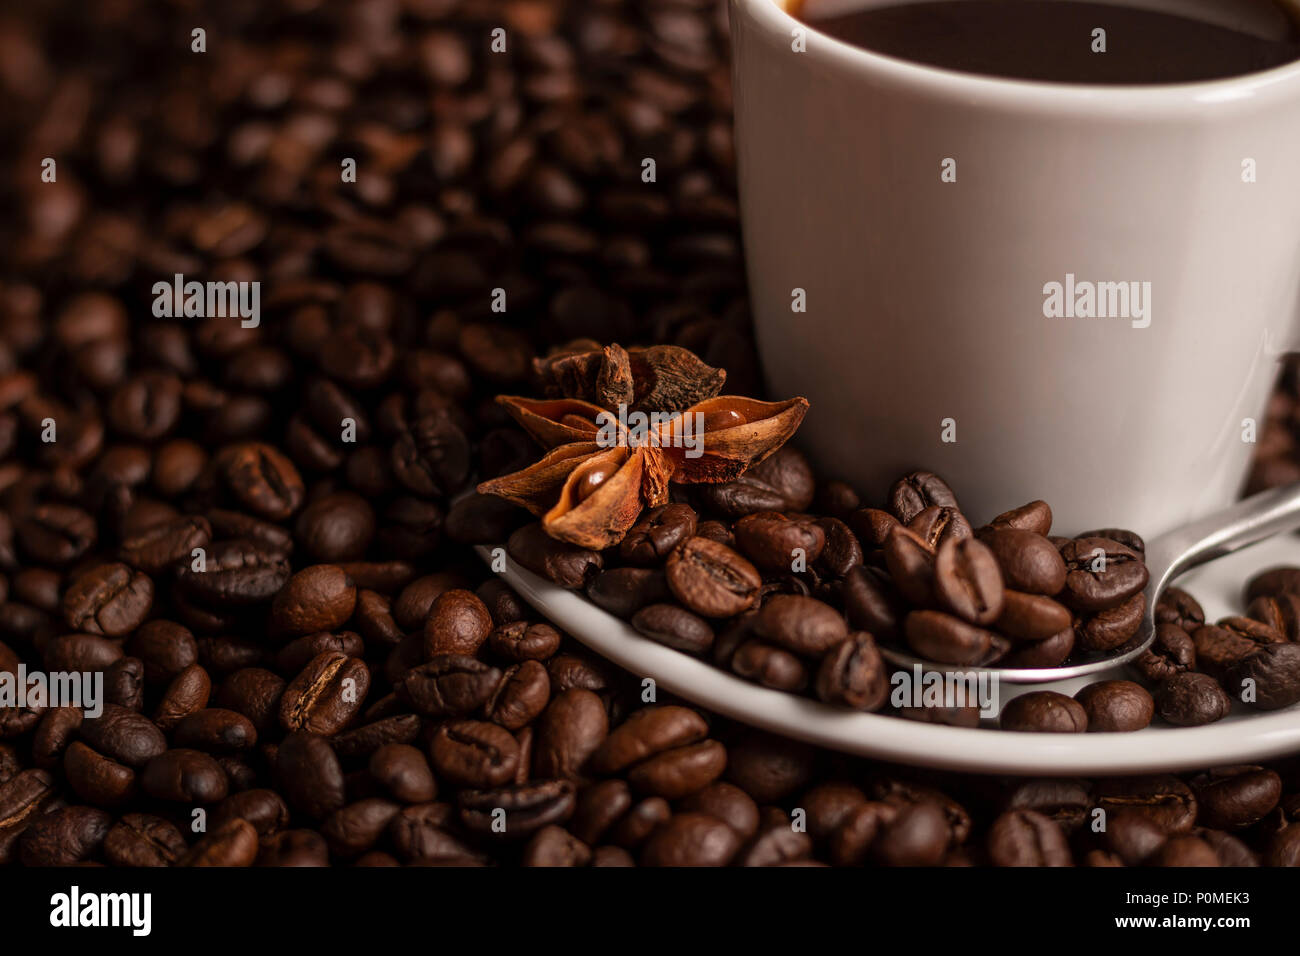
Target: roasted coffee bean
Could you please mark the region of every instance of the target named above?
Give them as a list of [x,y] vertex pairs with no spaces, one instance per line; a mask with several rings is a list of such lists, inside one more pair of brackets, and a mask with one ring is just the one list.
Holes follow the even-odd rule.
[[1122,647],[1135,635],[1141,625],[1146,605],[1145,595],[1140,592],[1120,605],[1097,613],[1086,619],[1077,632],[1080,641],[1085,648],[1096,651],[1110,651]]
[[728,744],[726,778],[739,787],[760,804],[780,802],[805,786],[813,769],[814,752],[811,747],[783,738],[757,732],[751,732]]
[[545,668],[536,660],[528,660],[506,669],[492,696],[485,705],[485,714],[488,720],[498,724],[513,732],[532,722],[546,708],[550,695],[550,680]]
[[941,862],[948,849],[952,836],[950,824],[942,808],[936,803],[927,800],[903,805],[890,820],[885,821],[872,845],[872,853],[879,862],[889,866],[933,866]]
[[854,628],[864,630],[883,640],[889,640],[899,636],[906,610],[886,574],[879,569],[860,565],[854,568],[846,575],[841,592],[841,597],[849,623]]
[[924,509],[931,506],[949,507],[959,510],[956,498],[950,487],[939,476],[923,471],[916,471],[898,480],[891,489],[890,496],[891,511],[898,520],[906,524]]
[[72,790],[84,801],[95,806],[112,807],[124,804],[135,794],[136,775],[133,770],[109,758],[103,756],[78,741],[73,741],[63,756],[63,771]]
[[1247,616],[1264,624],[1280,634],[1288,641],[1295,642],[1300,633],[1300,596],[1288,594],[1279,596],[1264,596],[1252,600],[1247,610]]
[[666,582],[674,596],[693,612],[708,617],[730,617],[754,607],[758,602],[762,579],[755,567],[734,550],[708,539],[695,537],[690,538],[669,556],[666,565]]
[[177,572],[177,583],[182,592],[194,600],[216,607],[258,604],[271,600],[290,578],[290,563],[284,555],[251,540],[215,541],[208,548],[200,569],[195,563],[183,564]]
[[[459,796],[461,821],[472,832],[482,834],[499,834],[509,839],[523,838],[546,826],[566,821],[573,813],[575,802],[575,790],[571,781],[549,780],[492,790],[465,790]],[[504,830],[499,826],[498,809],[504,817]]]
[[110,865],[125,867],[162,867],[175,865],[186,851],[186,843],[180,831],[168,820],[151,814],[131,813],[123,816],[108,830],[102,845],[104,856]]
[[1002,814],[993,824],[989,832],[987,848],[990,860],[995,866],[1071,866],[1072,859],[1065,835],[1055,821],[1032,810],[1015,810]]
[[97,540],[97,531],[94,517],[80,508],[56,503],[48,503],[36,506],[32,511],[15,522],[13,530],[22,549],[37,562],[58,567],[73,563],[87,553]]
[[160,800],[190,804],[214,804],[225,798],[228,788],[228,779],[222,767],[211,756],[196,750],[177,748],[166,751],[151,759],[144,767],[139,777],[140,788],[150,796]]
[[665,602],[672,597],[665,574],[661,569],[624,567],[604,570],[594,577],[586,588],[587,596],[598,606],[622,618],[629,618],[646,605]]
[[908,644],[920,657],[937,662],[970,665],[984,665],[992,663],[1002,657],[1009,648],[1008,642],[994,632],[971,625],[951,615],[936,611],[911,611],[905,621],[905,632]]
[[1289,643],[1274,643],[1263,645],[1229,665],[1223,680],[1223,686],[1229,689],[1248,705],[1260,710],[1276,710],[1290,706],[1300,700],[1300,645]]
[[212,537],[212,529],[207,520],[198,516],[185,516],[153,525],[125,540],[122,545],[121,556],[125,563],[147,574],[156,575],[179,561],[191,559],[193,549],[206,547]]
[[257,743],[257,732],[252,723],[243,715],[233,711],[216,708],[206,708],[187,715],[176,724],[172,734],[173,744],[212,753],[220,753],[250,749]]
[[1276,772],[1257,766],[1235,766],[1216,769],[1198,775],[1189,781],[1196,797],[1198,812],[1197,821],[1201,826],[1226,830],[1238,830],[1256,823],[1276,807],[1282,795],[1282,781]]
[[1106,828],[1103,832],[1103,839],[1108,849],[1118,857],[1123,865],[1137,866],[1148,860],[1168,842],[1169,836],[1157,815],[1144,812],[1141,805],[1135,808],[1136,812],[1126,809],[1121,797],[1114,811],[1110,811]]
[[214,702],[217,706],[238,712],[248,718],[259,734],[265,734],[276,725],[279,700],[287,683],[273,672],[260,668],[246,668],[235,672],[225,679],[217,691]]
[[1080,538],[1103,538],[1117,542],[1140,555],[1145,553],[1145,541],[1133,531],[1117,528],[1103,528],[1084,532],[1075,537]]
[[1049,597],[1006,589],[1003,593],[1003,604],[994,626],[999,633],[1017,642],[1033,643],[1045,641],[1071,627],[1072,616],[1067,608]]
[[702,789],[720,776],[726,766],[726,750],[718,741],[707,740],[702,742],[664,751],[634,766],[628,773],[628,780],[636,790],[671,800],[678,799]]
[[82,806],[70,806],[54,810],[32,821],[18,841],[20,857],[24,866],[67,866],[86,860],[99,849],[112,825],[112,816],[103,810]]
[[332,853],[344,859],[353,859],[373,847],[400,809],[396,803],[380,798],[364,798],[339,809],[326,820],[320,830]]
[[894,529],[902,524],[894,515],[886,511],[873,508],[863,508],[854,513],[850,519],[850,525],[862,541],[877,548],[882,547]]
[[1210,845],[1196,836],[1186,835],[1175,837],[1166,842],[1151,859],[1152,865],[1163,867],[1216,867],[1220,865],[1217,854]]
[[278,794],[268,789],[251,789],[230,795],[217,806],[213,813],[213,822],[219,829],[231,820],[242,819],[253,825],[260,839],[271,836],[287,827],[289,817],[288,807]]
[[686,812],[676,814],[664,825],[653,833],[642,852],[641,861],[645,866],[716,866],[727,865],[740,849],[740,836],[722,821],[707,813]]
[[518,662],[547,660],[558,651],[561,643],[561,635],[553,626],[542,622],[532,623],[521,620],[504,624],[493,631],[489,637],[489,645],[494,654],[504,659]]
[[1032,594],[1056,596],[1066,583],[1067,569],[1062,555],[1045,536],[1008,526],[981,528],[977,537],[994,555],[1007,588]]
[[1191,789],[1179,779],[1170,774],[1142,777],[1120,778],[1104,778],[1097,783],[1094,797],[1097,806],[1105,811],[1109,819],[1114,820],[1120,812],[1141,814],[1168,834],[1182,834],[1190,831],[1195,822],[1197,811],[1197,802]]
[[1205,614],[1199,603],[1188,593],[1176,587],[1171,586],[1162,591],[1157,601],[1154,616],[1157,623],[1170,623],[1176,625],[1190,634],[1198,627],[1205,623]]
[[1049,691],[1035,691],[1015,697],[1004,706],[1000,718],[1000,726],[1005,730],[1028,732],[1078,733],[1088,730],[1088,718],[1085,708],[1077,701],[1060,693]]
[[371,777],[396,800],[403,803],[421,803],[432,801],[436,795],[436,786],[432,772],[424,756],[417,748],[403,744],[388,744],[375,751],[370,757],[368,768]]
[[816,680],[816,694],[824,701],[858,710],[871,711],[879,709],[885,701],[889,688],[885,664],[870,633],[858,631],[853,633],[826,653],[818,669]]
[[748,639],[739,644],[730,655],[730,667],[736,674],[767,687],[787,691],[799,691],[807,686],[809,678],[808,669],[798,656],[777,646],[755,639]]
[[905,525],[933,552],[937,552],[941,545],[949,540],[960,541],[970,538],[973,533],[969,523],[961,512],[951,507],[931,506],[924,509]]
[[1269,842],[1265,855],[1264,864],[1268,866],[1278,866],[1293,867],[1300,866],[1300,823],[1293,823],[1276,832]]
[[1247,583],[1245,589],[1245,602],[1248,603],[1261,596],[1276,596],[1284,594],[1300,594],[1300,568],[1284,566],[1267,569],[1254,575]]
[[814,520],[803,518],[791,518],[777,512],[762,512],[744,517],[735,523],[734,531],[737,548],[759,568],[766,572],[777,573],[789,570],[793,563],[801,560],[805,565],[815,562],[820,556],[825,546],[825,532]]
[[1084,825],[1092,805],[1088,786],[1085,781],[1069,779],[1033,779],[1017,784],[1006,796],[1003,804],[1007,810],[1025,809],[1034,811],[1051,819],[1068,834],[1076,831]]
[[976,539],[949,537],[938,547],[934,567],[934,594],[941,606],[970,624],[985,625],[997,620],[1003,609],[1003,580],[997,562],[989,549]]
[[[716,781],[682,799],[679,807],[684,811],[695,811],[707,813],[725,822],[744,839],[748,839],[754,835],[759,825],[759,809],[753,800],[740,788],[722,781]],[[809,810],[810,828],[814,818],[819,819],[812,808],[820,805],[805,797],[805,803],[810,805]]]
[[845,638],[849,631],[842,615],[828,604],[812,598],[795,595],[775,595],[764,603],[755,621],[755,632],[761,637],[794,653],[817,658]]
[[1063,546],[1060,553],[1068,572],[1064,580],[1065,592],[1061,597],[1065,603],[1079,611],[1104,611],[1118,606],[1131,598],[1145,587],[1149,576],[1141,554],[1115,541],[1102,537],[1079,537]]
[[1087,730],[1091,732],[1129,732],[1143,729],[1149,725],[1155,711],[1154,699],[1141,685],[1125,680],[1108,680],[1094,683],[1083,688],[1075,694],[1075,700],[1082,704],[1087,718]]
[[1155,698],[1158,712],[1164,720],[1177,726],[1199,726],[1220,720],[1230,712],[1232,701],[1215,679],[1203,673],[1191,672],[1182,672],[1167,678],[1156,690]]
[[75,630],[111,638],[123,637],[136,629],[144,621],[152,606],[154,595],[154,584],[147,575],[134,571],[127,564],[104,564],[77,577],[65,592],[61,607],[65,621]]
[[608,733],[608,721],[603,702],[596,694],[588,690],[573,688],[557,693],[538,719],[532,764],[534,775],[541,778],[572,779],[581,775],[587,762],[604,741]]
[[207,672],[202,666],[195,664],[180,672],[167,686],[161,697],[153,719],[160,729],[170,731],[188,716],[202,710],[209,702],[211,691],[211,680]]
[[282,727],[289,731],[300,730],[331,735],[343,729],[357,715],[369,689],[370,673],[362,660],[337,652],[326,652],[315,657],[285,689],[280,701],[279,716]]
[[424,629],[424,650],[427,657],[439,654],[474,655],[493,630],[492,618],[486,606],[471,590],[454,589],[442,593],[432,604]]
[[816,520],[825,535],[826,545],[817,561],[818,567],[831,577],[842,578],[854,568],[862,564],[865,556],[857,536],[843,520],[835,517],[824,517]]
[[[329,740],[336,753],[341,757],[369,756],[381,747],[391,744],[411,744],[418,738],[420,730],[420,718],[414,714],[398,714],[390,717],[381,718],[333,737]],[[395,697],[384,698],[385,703],[396,704]],[[377,711],[378,703],[372,711]]]
[[736,480],[720,484],[706,484],[699,486],[696,493],[702,505],[729,520],[764,511],[806,512],[815,494],[815,481],[811,467],[806,458],[795,448],[785,445],[756,466],[752,466]]
[[498,725],[476,721],[460,720],[442,724],[433,736],[430,745],[430,760],[439,778],[444,779],[456,786],[484,789],[500,786],[513,779],[519,760],[519,747],[513,736]]
[[1194,668],[1196,664],[1194,641],[1185,629],[1173,622],[1161,622],[1156,625],[1155,636],[1150,646],[1134,660],[1134,666],[1147,680],[1157,683],[1175,675]]
[[657,642],[688,653],[702,655],[708,651],[714,640],[714,631],[704,619],[677,605],[664,603],[645,606],[633,616],[631,624],[640,634]]
[[319,497],[309,503],[298,516],[295,525],[295,538],[310,558],[326,563],[356,561],[363,558],[375,534],[376,520],[373,508],[365,498],[350,492],[339,492]]
[[1036,500],[1017,508],[1003,513],[994,518],[989,524],[994,527],[1006,527],[1031,532],[1045,537],[1050,534],[1052,522],[1052,510],[1046,501]]
[[162,732],[147,717],[116,705],[104,705],[101,716],[84,719],[79,728],[79,735],[97,751],[133,769],[140,769],[167,749],[167,742]]
[[462,716],[474,712],[488,701],[502,678],[501,671],[472,658],[459,655],[437,655],[426,663],[410,669],[396,688],[398,697],[422,714],[433,717]]
[[282,740],[277,751],[275,765],[277,781],[289,804],[296,810],[314,819],[324,819],[344,805],[345,799],[344,775],[338,759],[326,738],[314,733],[296,732],[288,735]]
[[514,531],[507,543],[507,550],[510,556],[525,568],[562,587],[573,589],[583,588],[603,568],[603,559],[599,553],[562,542],[550,537],[537,522]]
[[930,607],[934,602],[934,555],[920,539],[906,528],[900,526],[892,530],[884,546],[884,560],[895,588],[910,602],[921,607]]
[[703,739],[708,733],[708,726],[697,711],[675,705],[665,705],[636,710],[620,725],[612,730],[591,756],[591,767],[596,773],[605,774],[619,773],[632,765],[661,752],[695,743]]
[[300,475],[290,460],[272,446],[251,442],[226,449],[217,456],[227,487],[235,498],[257,516],[274,521],[281,521],[293,515],[303,503],[304,487]]
[[1225,677],[1232,666],[1240,660],[1266,644],[1283,643],[1282,636],[1265,625],[1245,618],[1225,618],[1216,625],[1204,625],[1191,634],[1195,645],[1196,667],[1217,678]]
[[694,535],[698,520],[696,512],[686,504],[670,503],[650,510],[631,528],[619,546],[619,554],[622,560],[630,564],[640,566],[656,566],[667,560],[674,550]]
[[73,740],[84,719],[83,710],[72,706],[65,706],[50,709],[41,717],[33,737],[31,748],[33,759],[37,766],[46,770],[52,770],[58,767],[62,761],[64,752]]
[[271,607],[271,625],[280,634],[293,636],[340,629],[352,615],[357,599],[357,590],[355,585],[342,569],[333,565],[323,564],[309,567],[292,576],[283,589],[276,596]]

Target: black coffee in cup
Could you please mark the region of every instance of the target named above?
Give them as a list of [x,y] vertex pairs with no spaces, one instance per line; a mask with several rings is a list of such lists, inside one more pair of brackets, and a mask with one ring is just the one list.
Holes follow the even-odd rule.
[[1152,84],[1190,82],[1228,77],[1275,67],[1300,58],[1300,28],[1286,13],[1285,0],[1188,0],[1187,15],[1113,4],[1064,0],[931,0],[875,6],[850,13],[820,16],[817,0],[807,0],[795,13],[815,28],[852,45],[889,56],[953,70],[1011,78],[1088,84]]

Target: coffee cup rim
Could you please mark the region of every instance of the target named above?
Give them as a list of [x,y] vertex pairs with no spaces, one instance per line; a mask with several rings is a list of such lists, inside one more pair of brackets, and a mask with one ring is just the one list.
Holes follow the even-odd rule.
[[909,86],[929,95],[960,99],[974,106],[1052,110],[1104,115],[1210,111],[1234,104],[1262,106],[1271,101],[1300,95],[1300,58],[1275,67],[1223,78],[1164,84],[1086,84],[991,76],[918,63],[857,47],[838,39],[793,16],[786,9],[786,0],[730,0],[733,14],[743,7],[759,27],[788,41],[794,28],[802,27],[818,39],[801,54],[849,70],[870,74],[893,85]]

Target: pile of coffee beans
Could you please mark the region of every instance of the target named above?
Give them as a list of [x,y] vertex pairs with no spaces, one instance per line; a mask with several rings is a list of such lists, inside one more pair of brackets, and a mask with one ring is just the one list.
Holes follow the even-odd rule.
[[[1181,779],[998,781],[884,766],[758,733],[647,689],[539,619],[476,558],[469,544],[507,541],[517,560],[635,620],[640,629],[762,682],[864,710],[882,706],[885,674],[862,605],[895,580],[886,546],[853,521],[863,506],[848,486],[818,479],[794,448],[779,453],[734,483],[694,489],[600,556],[559,547],[511,505],[468,492],[476,481],[519,469],[540,453],[491,400],[498,393],[538,394],[531,361],[576,339],[684,345],[728,373],[728,391],[759,395],[738,239],[725,6],[712,0],[562,3],[545,0],[230,0],[195,17],[180,4],[32,4],[0,21],[0,159],[9,216],[0,221],[0,682],[11,689],[23,673],[103,687],[96,708],[33,699],[0,703],[0,864],[23,865],[852,865],[1300,863],[1300,765],[1231,768]],[[896,562],[917,558],[911,535],[934,553],[935,590],[907,613],[939,613],[978,629],[997,593],[1060,598],[1005,571],[1015,549],[965,534],[995,555],[999,585],[976,544],[947,547],[949,513],[924,481],[909,490]],[[1149,662],[1151,682],[1257,660],[1241,626],[1198,639],[1195,602],[1167,597],[1166,629]],[[154,285],[198,281],[258,284],[258,314],[170,317]],[[1140,704],[1126,688],[1099,688],[1077,702],[1094,729],[1126,729]],[[1256,619],[1296,641],[1286,582],[1260,590]],[[1206,710],[1194,688],[1173,687],[1170,706]],[[1113,819],[1105,835],[1082,825],[1099,806]],[[1110,612],[1060,599],[1082,623]],[[1019,705],[1026,724],[1062,708]],[[789,566],[797,543],[807,568]]]

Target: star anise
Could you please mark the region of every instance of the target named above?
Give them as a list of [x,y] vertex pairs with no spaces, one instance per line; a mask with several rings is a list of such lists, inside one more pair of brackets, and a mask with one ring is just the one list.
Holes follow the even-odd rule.
[[687,349],[670,345],[625,349],[615,343],[603,348],[585,348],[564,351],[533,362],[547,397],[580,399],[610,410],[624,406],[633,412],[641,410],[665,412],[681,411],[719,394],[726,378],[726,371],[709,366]]
[[[722,371],[710,368],[686,352],[701,367],[692,374],[706,381],[681,379],[656,394],[656,384],[648,385],[638,409],[620,401],[617,412],[584,398],[568,397],[537,400],[505,395],[497,399],[532,437],[549,450],[539,462],[523,470],[479,484],[478,491],[514,501],[542,518],[543,527],[552,537],[597,551],[619,543],[644,509],[667,503],[670,483],[717,483],[731,481],[781,447],[798,429],[809,404],[803,397],[772,403],[738,396],[703,397],[682,410],[676,408],[645,410],[646,396],[662,395],[670,404],[683,396],[721,387]],[[592,395],[599,377],[598,361],[584,353],[582,374],[563,379],[566,388]],[[611,345],[601,356],[613,354],[615,366],[621,349]],[[616,394],[636,397],[636,385]]]

